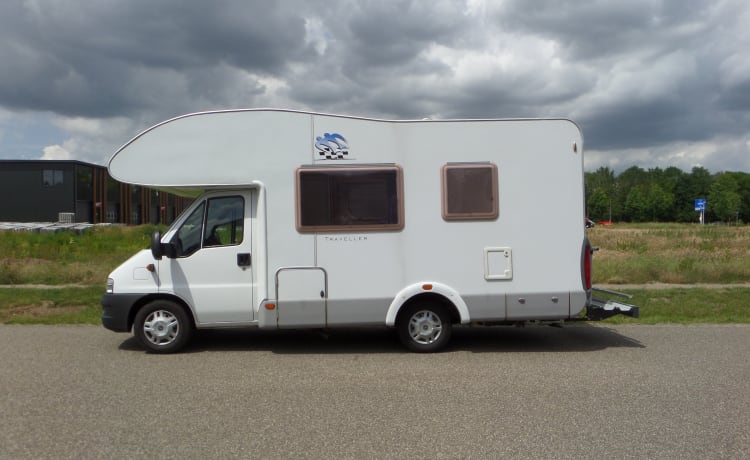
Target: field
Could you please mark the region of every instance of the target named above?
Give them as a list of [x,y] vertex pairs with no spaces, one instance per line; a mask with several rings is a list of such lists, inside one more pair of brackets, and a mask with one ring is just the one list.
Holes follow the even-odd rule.
[[[588,232],[592,245],[599,248],[594,257],[594,283],[631,294],[635,297],[629,302],[641,307],[641,319],[616,317],[606,321],[616,323],[750,323],[750,227],[684,225],[672,224],[642,224],[605,227],[598,226]],[[153,226],[127,227],[96,227],[82,234],[0,232],[0,311],[0,323],[38,323],[51,324],[72,323],[99,324],[101,311],[100,302],[107,274],[138,250],[148,247]]]
[[682,224],[641,224],[635,225],[597,226],[589,231],[589,238],[593,246],[601,248],[594,257],[594,282],[601,284],[640,284],[657,283],[680,284],[750,284],[750,226],[721,226]]

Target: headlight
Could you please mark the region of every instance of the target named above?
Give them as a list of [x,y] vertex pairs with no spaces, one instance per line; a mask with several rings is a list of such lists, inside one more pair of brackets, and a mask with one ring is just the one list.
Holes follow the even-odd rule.
[[106,284],[106,293],[108,294],[112,294],[114,290],[114,279],[110,278],[108,278]]

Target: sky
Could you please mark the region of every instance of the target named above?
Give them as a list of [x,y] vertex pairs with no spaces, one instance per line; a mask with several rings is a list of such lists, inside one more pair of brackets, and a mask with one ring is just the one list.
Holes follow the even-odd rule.
[[631,166],[690,169],[699,165],[711,171],[750,171],[750,3],[746,0],[391,0],[0,0],[0,159],[73,159],[105,165],[116,149],[146,128],[177,115],[213,109],[282,108],[388,119],[519,118],[569,117],[583,128],[586,171],[605,166],[619,172]]

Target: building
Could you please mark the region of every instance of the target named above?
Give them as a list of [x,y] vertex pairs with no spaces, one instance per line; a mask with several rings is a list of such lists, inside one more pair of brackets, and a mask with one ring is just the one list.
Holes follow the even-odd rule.
[[170,224],[189,203],[189,199],[149,188],[121,183],[109,177],[106,167],[78,161],[32,160],[0,160],[0,222],[54,222],[65,220],[80,223],[120,223],[134,225],[149,223]]

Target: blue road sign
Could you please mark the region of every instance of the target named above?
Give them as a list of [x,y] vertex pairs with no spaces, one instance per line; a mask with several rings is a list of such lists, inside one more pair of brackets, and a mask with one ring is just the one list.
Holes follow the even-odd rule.
[[700,199],[695,199],[695,211],[705,211],[706,205],[706,199],[704,198],[698,198]]

